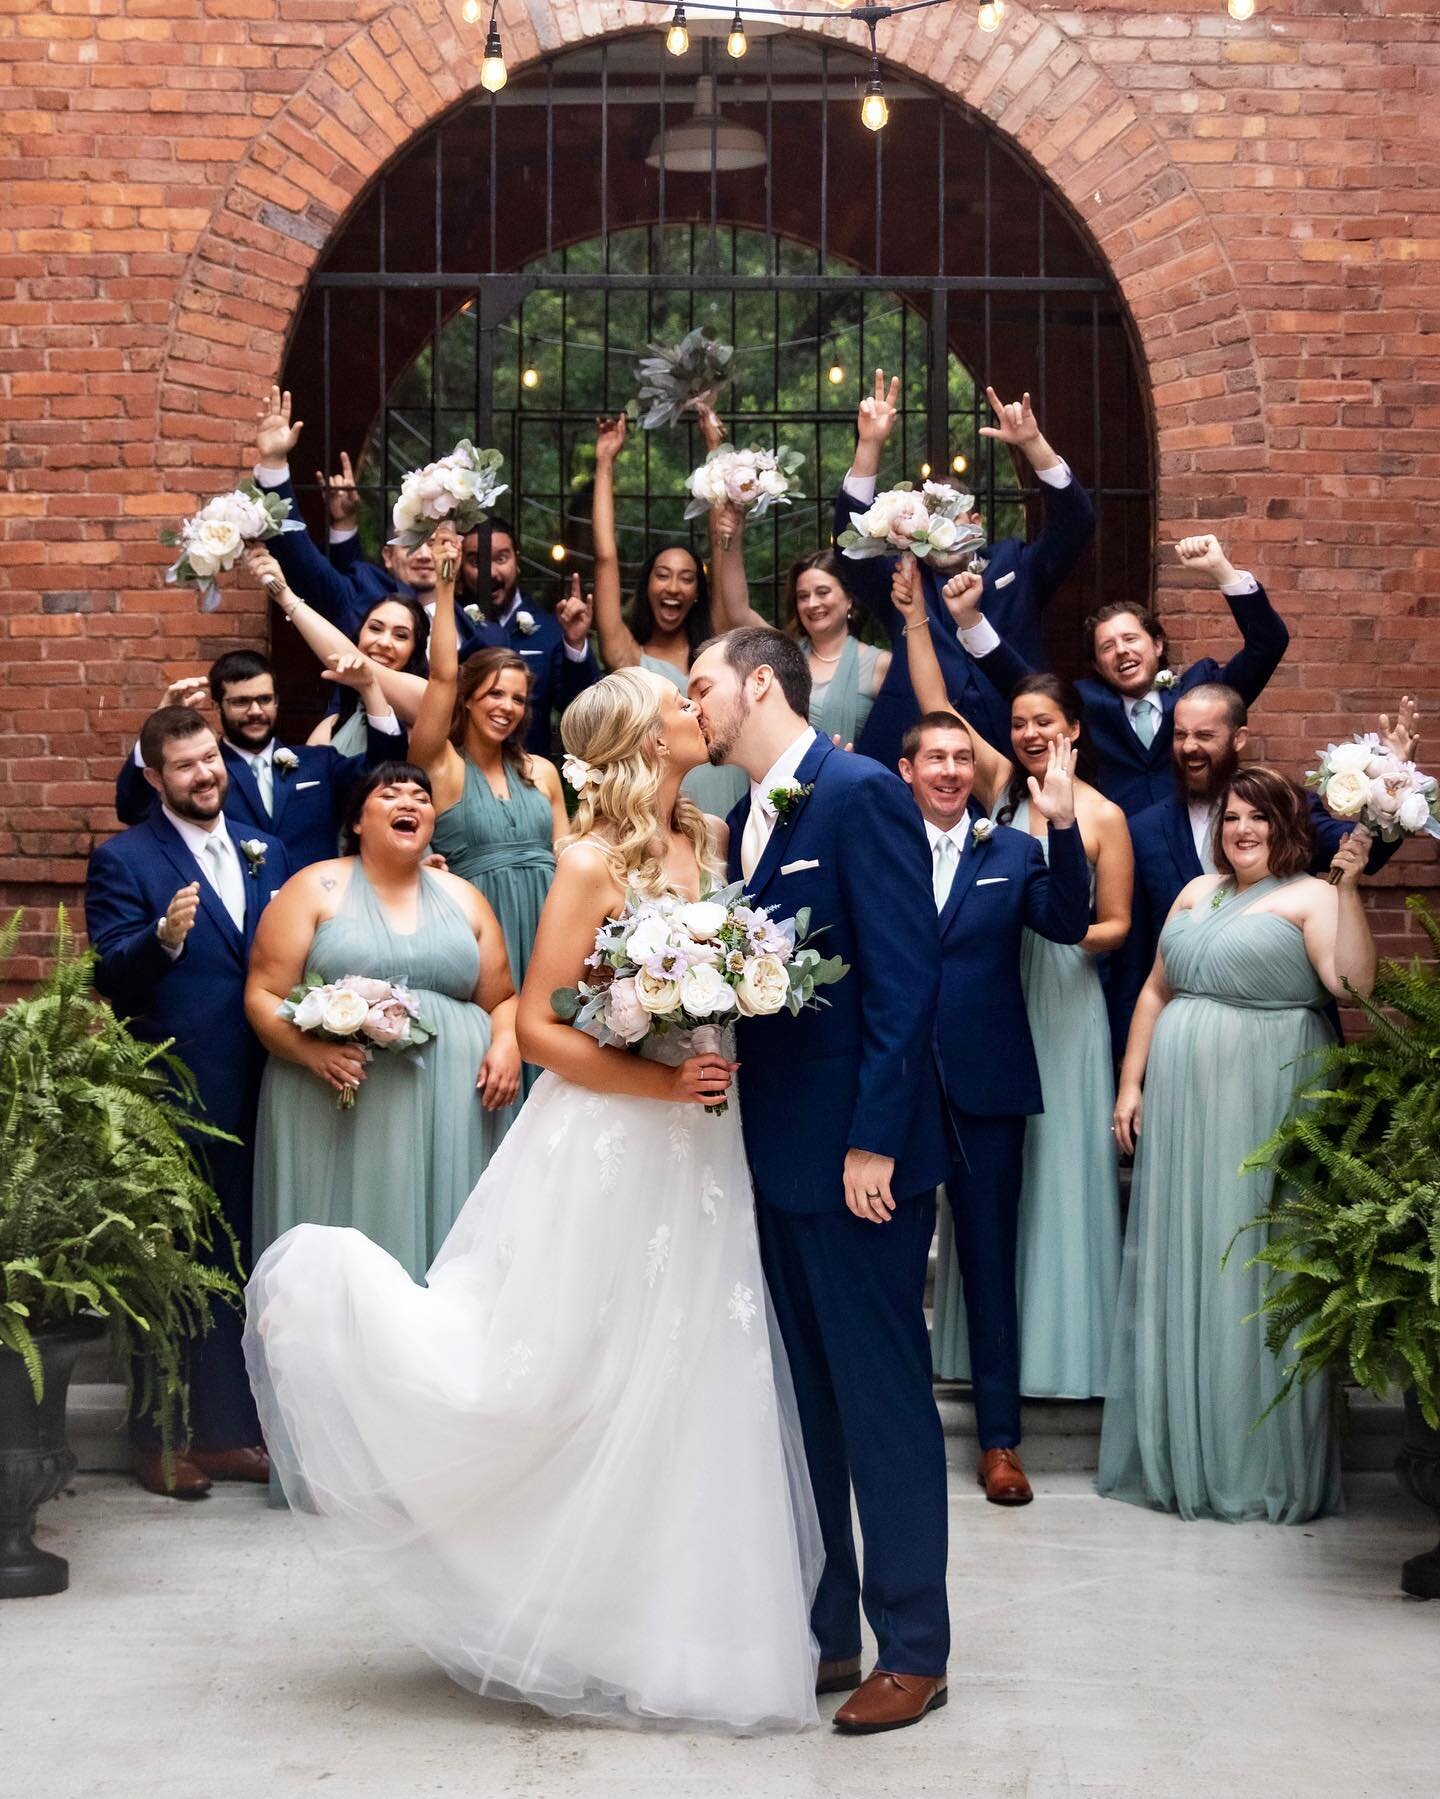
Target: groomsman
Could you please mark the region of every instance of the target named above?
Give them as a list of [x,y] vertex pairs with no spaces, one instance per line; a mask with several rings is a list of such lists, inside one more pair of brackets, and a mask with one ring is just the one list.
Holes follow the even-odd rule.
[[[230,777],[212,727],[190,707],[166,706],[147,719],[140,736],[144,781],[157,799],[152,815],[96,848],[88,865],[85,906],[88,935],[98,954],[96,986],[140,1038],[153,1043],[173,1039],[175,1053],[194,1073],[205,1118],[241,1139],[236,1145],[208,1141],[202,1149],[226,1218],[239,1241],[243,1268],[250,1262],[253,1139],[264,1053],[245,1020],[243,994],[249,949],[262,909],[292,871],[283,841],[249,823],[232,829],[223,807]],[[167,1483],[154,1427],[137,1415],[131,1426],[137,1473],[148,1490],[181,1498],[201,1498],[215,1479],[266,1481],[269,1467],[244,1365],[239,1316],[228,1306],[216,1306],[210,1333],[194,1345],[189,1360],[191,1438],[174,1461]]]
[[1020,977],[1021,932],[1026,927],[1055,942],[1078,944],[1090,925],[1089,869],[1074,811],[1073,748],[1065,737],[1053,740],[1044,786],[1030,777],[1031,804],[1048,822],[1049,858],[1030,834],[997,825],[970,810],[975,764],[971,736],[952,714],[936,712],[920,718],[904,736],[900,769],[924,821],[940,940],[941,982],[934,1046],[955,1129],[946,1186],[966,1304],[973,1396],[981,1455],[977,1477],[991,1503],[1023,1506],[1033,1495],[1018,1454],[1021,1426],[1016,1250],[1026,1118],[1045,1109]]
[[[1223,665],[1207,655],[1177,675],[1166,668],[1167,636],[1159,619],[1145,608],[1121,601],[1105,605],[1086,622],[1086,653],[1097,678],[1078,680],[1085,733],[1097,765],[1095,784],[1130,817],[1170,796],[1174,709],[1179,697],[1198,685],[1219,683],[1234,688],[1248,705],[1256,701],[1285,654],[1290,634],[1253,574],[1233,568],[1214,535],[1183,538],[1175,548],[1184,567],[1209,577],[1222,593],[1240,631],[1243,647]],[[987,616],[960,622],[959,641],[998,694],[1008,699],[1018,681],[1032,670]]]
[[[256,651],[236,650],[219,657],[205,677],[189,677],[170,684],[161,706],[202,706],[207,689],[218,710],[223,738],[219,749],[228,775],[223,804],[228,818],[239,832],[273,831],[286,845],[291,866],[296,869],[335,855],[348,791],[370,766],[395,756],[401,728],[362,657],[336,675],[363,693],[370,739],[365,756],[346,757],[327,745],[286,745],[276,737],[278,705],[271,663]],[[138,743],[117,778],[116,810],[122,824],[136,824],[149,815],[157,802],[143,762],[143,747]]]
[[[1032,668],[1048,667],[1042,624],[1043,609],[1080,559],[1094,534],[1095,516],[1089,496],[1041,433],[1026,393],[1020,402],[1002,403],[992,388],[986,394],[998,422],[980,433],[1021,452],[1039,481],[1045,521],[1033,543],[1011,538],[983,547],[983,613]],[[892,768],[899,760],[901,737],[920,711],[909,678],[901,621],[888,600],[895,557],[846,561],[847,582],[866,611],[891,640],[892,663],[855,748]],[[1009,688],[1000,695],[975,669],[966,648],[956,640],[939,594],[946,572],[925,563],[920,570],[937,653],[952,702],[998,748],[1009,754]],[[883,371],[876,370],[874,393],[859,405],[856,454],[835,505],[834,536],[849,528],[853,514],[867,509],[876,492],[882,453],[898,418],[899,380],[892,377],[887,391]],[[968,552],[956,559],[962,568],[972,560]]]

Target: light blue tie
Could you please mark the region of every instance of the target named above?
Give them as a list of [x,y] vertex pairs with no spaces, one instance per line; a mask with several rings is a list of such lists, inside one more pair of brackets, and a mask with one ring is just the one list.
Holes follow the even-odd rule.
[[1132,724],[1138,738],[1147,750],[1152,744],[1158,728],[1155,702],[1149,696],[1135,705],[1132,715]]
[[937,913],[943,910],[948,899],[958,867],[958,851],[953,839],[947,833],[935,843],[933,855],[933,889]]

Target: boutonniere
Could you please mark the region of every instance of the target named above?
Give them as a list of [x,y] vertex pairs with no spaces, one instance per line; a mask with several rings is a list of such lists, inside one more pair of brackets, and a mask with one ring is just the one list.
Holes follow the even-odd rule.
[[538,624],[534,617],[529,611],[522,609],[516,614],[514,621],[516,628],[522,636],[528,637],[534,634],[538,629]]
[[975,819],[972,825],[971,833],[973,840],[977,846],[987,843],[994,835],[996,828],[994,821],[988,818]]
[[779,822],[787,822],[803,800],[813,792],[813,784],[802,784],[792,779],[781,783],[769,790],[767,799]]
[[1175,670],[1164,668],[1157,672],[1154,682],[1155,687],[1162,691],[1168,691],[1174,688],[1179,678]]
[[275,749],[272,759],[274,767],[279,771],[282,777],[288,776],[300,766],[300,759],[294,751],[283,747]]
[[479,605],[472,603],[463,607],[463,616],[473,624],[478,625],[482,623],[482,613]]
[[264,841],[253,839],[240,841],[239,848],[246,860],[248,876],[253,879],[257,879],[266,861],[267,847]]

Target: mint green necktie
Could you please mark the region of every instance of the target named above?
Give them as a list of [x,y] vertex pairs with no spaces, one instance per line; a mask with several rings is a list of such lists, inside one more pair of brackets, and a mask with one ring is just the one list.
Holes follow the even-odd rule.
[[1155,703],[1152,698],[1147,697],[1135,706],[1132,716],[1132,725],[1143,746],[1147,749],[1152,745],[1158,726]]

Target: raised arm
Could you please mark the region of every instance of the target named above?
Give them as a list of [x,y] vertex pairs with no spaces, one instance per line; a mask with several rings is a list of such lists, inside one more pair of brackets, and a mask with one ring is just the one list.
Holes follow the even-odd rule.
[[[887,382],[883,369],[876,369],[873,390],[860,401],[856,423],[857,443],[851,466],[836,498],[833,529],[835,538],[850,527],[853,512],[867,510],[873,498],[883,453],[899,416],[900,378],[893,377]],[[867,558],[853,561],[852,588],[859,605],[887,632],[894,623],[889,604],[887,558]]]
[[460,756],[448,740],[458,691],[459,645],[453,598],[461,551],[460,541],[448,525],[440,526],[430,540],[436,564],[435,607],[429,646],[429,675],[410,733],[409,758],[432,778],[436,811],[444,810],[458,799],[464,773]]
[[[974,754],[976,794],[988,812],[1010,782],[1014,764],[986,736],[957,709],[948,695],[931,634],[933,628],[915,558],[907,556],[901,562],[908,565],[908,578],[897,590],[906,597],[903,608],[892,580],[892,600],[905,619],[905,644],[909,660],[909,670],[921,711],[938,710],[954,712],[971,737]],[[950,616],[960,624],[982,622],[977,606],[984,587],[981,575],[961,571],[947,580],[940,594]],[[924,693],[917,677],[921,667],[926,672]]]
[[623,413],[617,417],[596,420],[596,469],[592,510],[592,530],[595,552],[594,609],[602,662],[610,670],[639,665],[642,650],[624,621],[614,503],[614,463],[626,440],[627,420]]
[[1209,534],[1181,539],[1175,549],[1183,566],[1210,577],[1222,594],[1240,632],[1243,647],[1209,678],[1233,687],[1252,705],[1258,698],[1285,654],[1289,641],[1289,630],[1271,605],[1262,587],[1252,574],[1234,569],[1214,536]]
[[1042,529],[1021,551],[1026,572],[1040,604],[1048,601],[1082,555],[1094,533],[1095,515],[1090,497],[1042,433],[1033,412],[1029,393],[1024,393],[1019,401],[1002,402],[993,387],[987,387],[986,393],[996,424],[982,427],[979,435],[1003,443],[1024,457],[1039,480],[1044,510]]
[[1331,867],[1341,875],[1338,885],[1320,884],[1312,892],[1302,927],[1307,955],[1324,986],[1338,1001],[1347,998],[1349,989],[1367,997],[1373,987],[1378,957],[1360,896],[1359,883],[1370,849],[1371,834],[1365,826],[1357,826],[1343,841],[1331,860]]
[[710,565],[712,571],[711,594],[711,631],[717,634],[736,628],[759,625],[769,628],[770,623],[750,606],[744,559],[745,516],[742,509],[728,504],[712,510],[709,516]]

